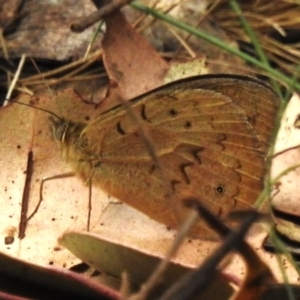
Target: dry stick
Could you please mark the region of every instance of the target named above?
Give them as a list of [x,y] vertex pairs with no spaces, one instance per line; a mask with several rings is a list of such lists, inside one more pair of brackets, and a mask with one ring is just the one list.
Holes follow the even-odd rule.
[[83,58],[80,60],[82,64],[80,67],[75,69],[69,73],[62,77],[62,79],[69,78],[73,76],[78,74],[80,72],[85,69],[96,61],[100,57],[101,57],[103,53],[102,54],[103,50],[101,49],[95,53],[97,53],[96,57],[95,55],[92,55],[87,58]]
[[190,229],[198,220],[198,212],[192,210],[189,216],[178,232],[172,244],[165,257],[160,263],[148,280],[141,288],[139,293],[131,297],[130,300],[141,300],[146,299],[149,293],[159,281],[162,275],[169,263],[171,259],[175,254],[186,237]]
[[24,93],[29,95],[32,96],[34,95],[34,92],[32,90],[25,86],[21,86],[17,87],[17,90]]
[[4,103],[3,102],[3,106],[6,106],[8,103],[12,93],[20,75],[22,69],[25,62],[26,56],[27,55],[23,54],[20,61],[16,72],[10,86],[6,96],[6,99]]
[[26,175],[22,198],[21,207],[21,213],[19,225],[18,236],[19,239],[23,239],[25,236],[26,226],[28,221],[27,217],[30,188],[32,178],[33,170],[33,162],[34,164],[33,157],[33,152],[29,151],[27,160]]
[[[196,53],[191,54],[193,52],[188,44],[189,39],[193,36],[192,35],[190,32],[183,40],[179,35],[173,34],[177,32],[173,29],[172,31],[171,28],[173,27],[169,26],[168,28],[171,32],[178,40],[186,51],[191,55],[192,58],[194,58],[197,56]],[[207,18],[207,17],[214,8],[215,7],[219,4],[220,0],[214,2],[214,4],[210,4],[213,5],[206,11],[204,15],[200,17],[200,18],[195,26],[195,28],[198,28],[203,21],[203,20]],[[181,49],[180,46],[175,53],[174,57],[178,56],[179,53]]]
[[[250,256],[252,260],[254,254],[254,265],[256,266],[260,264],[260,259],[255,254],[251,247],[243,240],[246,233],[253,222],[257,220],[260,215],[255,211],[251,211],[240,227],[238,231],[233,232],[201,204],[195,199],[190,199],[186,202],[194,206],[198,211],[198,212],[210,226],[213,229],[221,236],[226,236],[225,242],[197,269],[184,276],[167,291],[159,300],[187,300],[201,292],[214,277],[217,273],[217,266],[227,253],[236,249],[245,257]],[[267,276],[269,275],[268,271],[261,267],[257,270],[263,275]],[[247,260],[246,263],[250,263]]]
[[[4,32],[3,28],[0,28],[0,44],[1,46],[4,59],[8,61],[9,63],[9,56],[6,42],[4,36]],[[9,69],[11,68],[6,68],[6,65],[5,68],[2,68],[6,71],[7,77],[7,84],[9,87],[11,80],[11,73],[14,73],[14,70],[13,72]]]
[[[51,86],[59,83],[72,82],[87,81],[97,79],[107,78],[107,75],[105,74],[93,74],[89,75],[78,75],[77,77],[67,78],[63,78],[63,77],[55,79],[47,79],[47,84],[49,87]],[[29,86],[38,86],[43,84],[44,85],[45,84],[44,80],[38,80],[34,81],[30,81],[29,83],[26,84]],[[26,91],[27,93],[33,95],[33,92],[29,93],[27,89]],[[21,90],[20,88],[17,90]]]
[[3,33],[3,29],[1,27],[0,30],[0,42],[3,53],[4,58],[8,60],[9,58],[8,52],[4,37]]
[[115,11],[119,9],[123,6],[131,2],[133,0],[116,0],[112,2],[93,13],[88,16],[81,18],[76,22],[71,25],[71,30],[74,32],[80,33],[97,22],[104,17]]
[[196,53],[186,41],[187,39],[182,38],[171,26],[167,26],[169,31],[173,34],[175,38],[179,41],[182,46],[188,53],[192,58],[194,58],[198,55]]
[[[138,29],[138,32],[142,32],[149,28],[155,23],[155,19],[153,19],[145,24],[142,23],[147,17],[147,14],[143,14],[131,25],[136,29]],[[156,0],[152,2],[150,7],[153,9],[154,9],[160,4],[158,3],[162,0]],[[144,25],[142,26],[140,26],[140,24]],[[138,27],[139,25],[139,28],[136,27]]]
[[[41,78],[45,79],[45,78],[59,74],[67,71],[70,69],[77,67],[77,66],[82,64],[83,62],[86,63],[83,59],[83,58],[69,64],[59,68],[43,73],[39,72],[39,74],[28,77],[25,79],[20,80],[21,83],[25,82],[38,79]],[[101,54],[101,50],[94,52],[93,54],[89,56],[89,59],[93,60],[97,60],[100,54]]]
[[[103,73],[104,74],[100,74],[94,73],[97,71],[91,71],[90,73],[86,72],[87,73],[70,78],[67,77],[69,76],[57,78],[47,79],[47,84],[50,88],[50,86],[62,83],[72,82],[76,82],[93,80],[98,79],[107,78],[107,75]],[[26,82],[27,87],[28,86],[35,86],[37,87],[41,85],[45,86],[45,80],[43,79],[39,79],[32,81],[32,80],[28,82],[20,80],[21,83],[21,81],[25,83]],[[19,91],[22,88],[18,88]]]
[[9,57],[7,46],[5,39],[3,35],[3,28],[0,27],[0,46],[2,49],[3,57],[1,58],[0,67],[6,72],[7,80],[7,85],[8,87],[11,83],[11,79],[12,75],[15,71],[15,66],[10,62]]

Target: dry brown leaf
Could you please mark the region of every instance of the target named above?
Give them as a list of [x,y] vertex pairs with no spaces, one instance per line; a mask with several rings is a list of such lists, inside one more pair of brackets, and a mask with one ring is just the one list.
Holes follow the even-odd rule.
[[[131,282],[140,285],[145,283],[163,258],[162,256],[158,256],[153,253],[146,250],[142,252],[137,249],[114,242],[107,238],[102,238],[101,235],[95,235],[86,233],[74,232],[67,232],[61,237],[60,242],[78,257],[88,264],[93,265],[96,269],[120,278],[122,273],[126,271]],[[201,300],[210,299],[228,299],[233,291],[226,280],[218,273],[213,283],[201,294]],[[167,288],[179,279],[179,278],[193,269],[191,267],[171,262],[167,268],[159,285],[160,291]]]
[[[30,184],[28,203],[28,216],[33,212],[39,200],[39,189],[42,178],[65,173],[71,171],[71,167],[63,161],[59,145],[54,141],[49,126],[47,113],[17,104],[13,104],[1,109],[0,113],[1,139],[3,143],[0,151],[3,180],[1,182],[0,194],[2,213],[2,221],[0,227],[3,242],[0,247],[0,251],[45,265],[52,264],[66,267],[74,264],[77,260],[66,251],[57,246],[57,238],[65,229],[76,228],[82,230],[86,229],[88,210],[88,189],[80,180],[75,177],[54,180],[46,182],[43,194],[44,200],[35,216],[31,219],[27,225],[25,236],[22,240],[18,240],[23,190],[26,178],[28,154],[32,152],[32,164],[33,172]],[[44,97],[31,101],[32,104],[36,104],[60,115],[78,121],[86,121],[86,118],[98,113],[93,106],[88,105],[79,100],[73,92],[67,90],[55,100]],[[110,200],[101,191],[95,190],[93,194],[93,199],[97,199],[93,205],[93,211],[100,212]],[[99,215],[93,214],[91,222],[92,227],[98,224]],[[21,97],[19,101],[30,103],[30,97]]]
[[121,92],[122,98],[127,100],[163,84],[163,79],[165,74],[168,69],[168,65],[161,57],[148,43],[145,38],[140,35],[126,20],[121,12],[116,12],[105,19],[107,28],[102,43],[104,53],[103,58],[107,73],[110,79],[117,83]]

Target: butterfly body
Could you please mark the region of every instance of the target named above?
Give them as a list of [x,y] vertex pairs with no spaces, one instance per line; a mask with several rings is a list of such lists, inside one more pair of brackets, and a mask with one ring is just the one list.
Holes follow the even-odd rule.
[[[251,207],[263,188],[266,168],[265,161],[277,109],[277,98],[271,90],[257,81],[246,77],[220,76],[202,76],[169,84],[131,100],[128,106],[120,105],[102,114],[87,124],[66,124],[51,122],[57,139],[64,144],[64,157],[72,163],[75,171],[83,180],[92,179],[92,183],[122,201],[134,207],[154,219],[171,227],[178,227],[185,218],[187,211],[182,202],[186,197],[192,196],[205,204],[217,215],[223,216],[229,211]],[[194,235],[202,235],[203,227],[199,225],[194,228]]]

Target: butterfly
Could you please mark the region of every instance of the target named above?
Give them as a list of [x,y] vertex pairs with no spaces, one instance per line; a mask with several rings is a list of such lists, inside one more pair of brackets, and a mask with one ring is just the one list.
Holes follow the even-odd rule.
[[[217,215],[223,217],[230,211],[251,207],[264,187],[264,178],[266,171],[266,161],[279,101],[273,90],[260,81],[249,77],[222,74],[191,77],[168,84],[148,92],[129,101],[126,105],[121,104],[104,112],[87,124],[73,122],[60,118],[50,117],[55,139],[62,145],[64,157],[72,166],[75,173],[84,180],[91,180],[93,185],[142,212],[157,221],[173,228],[178,228],[185,219],[189,211],[183,204],[184,199],[191,196],[198,199]],[[200,221],[193,229],[191,235],[199,237],[209,237],[210,233]]]

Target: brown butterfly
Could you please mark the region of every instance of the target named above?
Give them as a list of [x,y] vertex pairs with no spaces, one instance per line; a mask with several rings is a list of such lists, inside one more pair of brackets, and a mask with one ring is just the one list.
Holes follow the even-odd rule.
[[[207,205],[217,216],[223,216],[229,211],[251,207],[263,188],[266,169],[266,159],[278,105],[278,98],[270,88],[258,80],[248,77],[228,75],[210,75],[193,77],[171,83],[146,93],[129,101],[127,105],[122,104],[103,113],[87,124],[75,123],[62,119],[50,118],[55,137],[62,145],[64,156],[73,166],[75,172],[84,180],[91,179],[92,183],[118,199],[130,205],[154,219],[171,227],[178,227],[185,218],[188,211],[183,205],[183,199],[192,196]],[[200,237],[210,237],[201,224],[193,229],[193,235]]]

